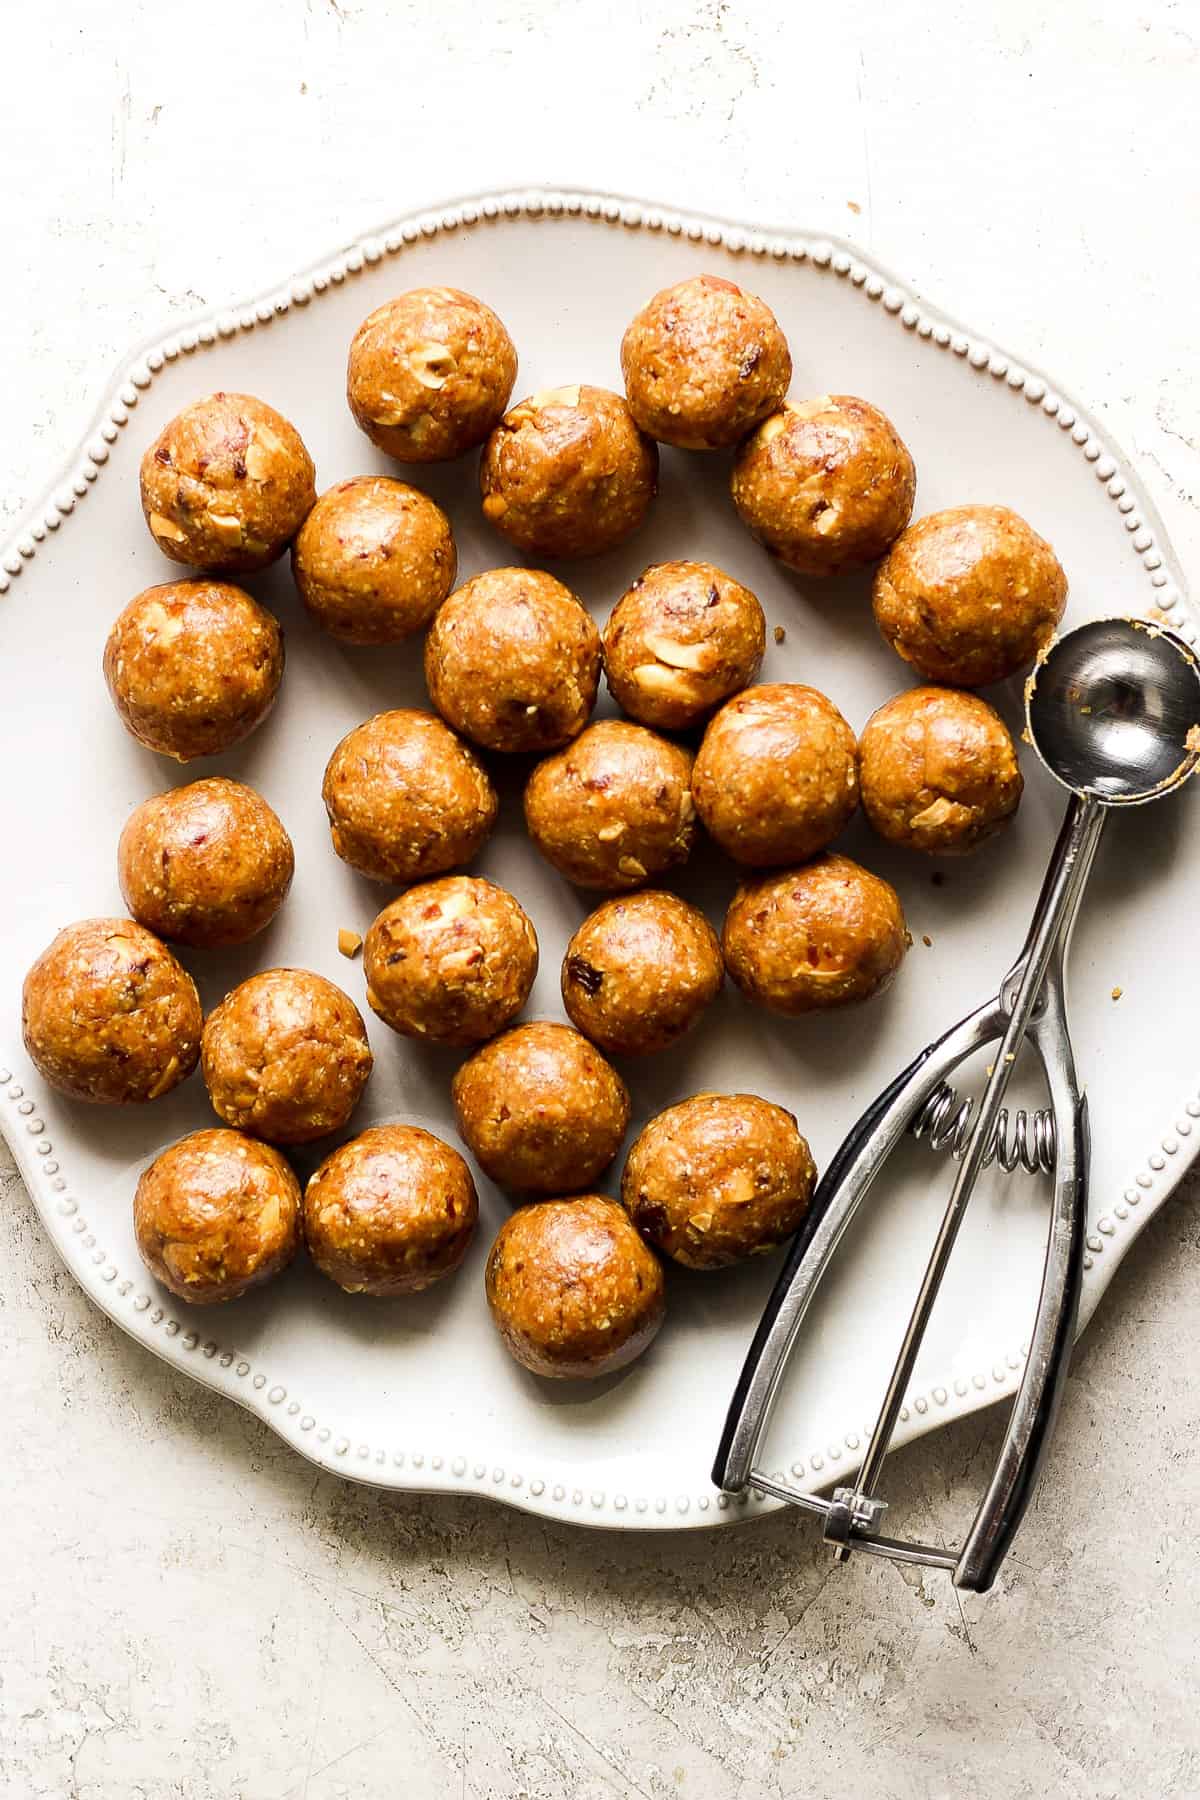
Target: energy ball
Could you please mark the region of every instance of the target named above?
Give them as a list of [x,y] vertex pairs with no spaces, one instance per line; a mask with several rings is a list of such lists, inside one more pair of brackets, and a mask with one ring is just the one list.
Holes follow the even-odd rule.
[[210,778],[150,797],[135,809],[125,824],[118,845],[119,886],[131,913],[141,924],[166,939],[203,949],[243,944],[264,929],[278,911],[289,890],[294,870],[294,852],[289,836],[271,806],[250,787],[228,778]]
[[606,719],[590,726],[571,746],[538,764],[525,787],[524,806],[527,829],[538,851],[568,880],[582,887],[612,892],[632,889],[688,858],[695,838],[695,809],[690,788],[692,758],[689,752],[641,726]]
[[690,1030],[719,992],[725,975],[718,937],[700,911],[671,893],[648,890],[606,901],[585,919],[567,945],[561,976],[562,1001],[573,1024],[606,1052],[634,1056],[668,1048]]
[[907,529],[874,577],[873,604],[877,625],[894,650],[927,680],[972,688],[1000,681],[1028,667],[1051,637],[1066,608],[1068,580],[1050,545],[1017,514],[1001,506],[963,506],[928,515]]
[[692,790],[696,808],[704,827],[726,853],[745,867],[768,867],[806,859],[833,841],[851,817],[859,800],[856,742],[853,732],[834,704],[814,688],[796,684],[772,683],[749,688],[725,704],[707,728],[693,767]]
[[604,666],[609,689],[622,709],[640,723],[662,730],[685,731],[704,721],[720,703],[755,679],[765,650],[765,619],[756,595],[712,564],[676,560],[648,567],[618,601],[603,631]]
[[431,626],[425,645],[425,678],[433,704],[450,725],[484,749],[506,752],[546,751],[567,743],[583,729],[595,704],[601,656],[599,631],[581,602],[556,578],[539,570],[518,567],[486,571],[461,586],[442,606]]
[[589,1194],[566,1200],[551,1200],[519,1209],[503,1225],[488,1258],[484,1283],[492,1319],[507,1350],[532,1374],[554,1378],[594,1379],[628,1366],[648,1347],[661,1326],[666,1311],[662,1267],[631,1225],[622,1207],[601,1195]]
[[279,1152],[236,1131],[214,1128],[194,1132],[161,1153],[139,1178],[134,1199],[134,1229],[139,1252],[154,1278],[184,1302],[197,1304],[229,1301],[273,1278],[291,1262],[299,1245],[301,1194],[295,1175]]
[[452,1097],[461,1136],[486,1174],[499,1186],[517,1197],[563,1193],[585,1188],[605,1170],[616,1155],[630,1117],[630,1097],[622,1079],[585,1037],[567,1026],[551,1022],[537,1022],[513,1028],[483,1047],[461,1066],[452,1082]]
[[323,1274],[349,1293],[388,1298],[420,1292],[454,1272],[463,1261],[478,1220],[478,1200],[473,1180],[463,1157],[437,1137],[419,1127],[391,1124],[368,1129],[330,1154],[311,1177],[304,1193],[304,1233],[311,1258]]
[[621,1198],[639,1232],[657,1249],[688,1268],[707,1270],[725,1267],[755,1255],[770,1253],[796,1232],[808,1209],[817,1175],[809,1147],[790,1112],[753,1094],[701,1093],[671,1107],[650,1120],[632,1146],[622,1177]]
[[282,634],[274,616],[238,586],[198,579],[170,583],[145,590],[128,603],[113,625],[104,649],[103,670],[112,700],[126,728],[143,745],[182,763],[228,750],[245,739],[272,710],[285,665]]
[[955,689],[919,687],[900,694],[880,708],[867,723],[860,742],[860,777],[863,808],[874,829],[888,841],[931,854],[967,853],[992,836],[1016,813],[1024,783],[1013,738],[999,714],[978,696]]
[[278,411],[251,395],[218,392],[189,406],[168,423],[142,458],[140,473],[141,506],[157,546],[172,561],[227,574],[249,573],[271,564],[293,539],[315,501],[314,464],[296,429]]
[[915,471],[912,457],[889,419],[875,407],[850,395],[828,395],[799,404],[786,404],[761,424],[739,451],[732,474],[732,494],[739,516],[755,538],[790,568],[806,576],[823,577],[863,565],[883,556],[909,523],[915,495]]
[[367,934],[363,950],[368,1003],[377,1015],[399,1034],[451,1046],[473,1046],[495,1035],[511,1022],[527,1000],[538,968],[538,944],[533,925],[515,898],[502,888],[480,877],[452,876],[412,888],[378,914]]
[[629,324],[621,343],[621,362],[629,407],[639,427],[653,438],[684,449],[711,450],[734,445],[784,400],[793,369],[786,339],[766,302],[722,277],[701,274],[659,291]]
[[397,643],[424,628],[453,587],[457,569],[456,549],[448,517],[428,496],[401,481],[381,476],[363,476],[337,484],[318,499],[291,548],[293,576],[311,620],[338,640],[359,646]]
[[202,1038],[202,1071],[214,1110],[229,1125],[277,1144],[301,1144],[340,1129],[350,1117],[370,1075],[373,1061],[361,1015],[343,990],[316,973],[292,968],[277,968],[258,973],[236,987],[207,1017]]
[[357,330],[349,351],[346,397],[356,422],[378,448],[403,463],[429,463],[455,458],[482,442],[505,411],[516,376],[517,353],[501,320],[481,300],[450,286],[412,289],[373,311]]
[[22,1029],[25,1048],[39,1073],[53,1088],[78,1100],[106,1104],[142,1103],[163,1096],[191,1073],[199,1056],[203,1017],[195,983],[161,942],[139,924],[122,918],[104,917],[81,921],[62,930],[29,969],[22,990]]
[[484,517],[522,551],[553,557],[577,557],[595,555],[625,541],[643,520],[657,489],[658,457],[657,446],[637,428],[624,398],[607,390],[583,384],[540,391],[506,414],[487,440],[479,469]]
[[434,715],[407,708],[376,714],[348,734],[335,749],[324,772],[323,795],[336,854],[361,873],[380,881],[409,884],[471,861],[494,826],[498,805],[496,790],[473,752]]
[[728,973],[749,999],[776,1013],[795,1015],[862,1002],[884,991],[894,979],[910,942],[899,897],[889,883],[842,855],[827,854],[804,866],[748,881],[739,888],[726,914],[722,943]]

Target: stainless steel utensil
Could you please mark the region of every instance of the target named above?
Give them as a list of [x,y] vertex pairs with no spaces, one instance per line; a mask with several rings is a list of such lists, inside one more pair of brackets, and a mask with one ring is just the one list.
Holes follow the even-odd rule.
[[[1079,1295],[1087,1201],[1089,1148],[1086,1101],[1079,1090],[1067,1024],[1064,973],[1069,937],[1109,808],[1150,802],[1176,790],[1200,763],[1200,667],[1193,652],[1172,631],[1140,621],[1114,619],[1091,622],[1052,643],[1026,683],[1027,735],[1050,774],[1072,794],[1024,946],[994,997],[924,1050],[863,1114],[832,1159],[765,1309],[732,1398],[713,1471],[715,1485],[734,1494],[749,1486],[817,1514],[839,1561],[855,1549],[948,1570],[958,1588],[984,1592],[991,1586],[1034,1489],[1069,1361]],[[1040,1058],[1049,1091],[1054,1187],[1041,1289],[1026,1362],[992,1478],[963,1546],[953,1550],[888,1538],[877,1531],[887,1506],[873,1492],[971,1193],[1001,1130],[1003,1102],[1020,1047],[1028,1038]],[[813,1294],[854,1212],[903,1134],[925,1118],[953,1069],[976,1050],[998,1039],[1000,1043],[968,1135],[946,1208],[857,1479],[828,1498],[801,1493],[757,1468],[754,1461],[786,1363]]]

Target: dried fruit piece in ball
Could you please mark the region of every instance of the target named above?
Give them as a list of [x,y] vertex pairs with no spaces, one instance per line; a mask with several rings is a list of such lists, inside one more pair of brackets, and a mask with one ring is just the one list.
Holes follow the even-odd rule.
[[884,555],[910,521],[915,493],[915,471],[912,457],[891,421],[878,409],[853,395],[826,395],[800,404],[789,403],[763,422],[739,450],[732,474],[732,495],[740,517],[756,539],[790,568],[802,574],[821,577],[864,565]]
[[139,1252],[154,1278],[185,1303],[206,1304],[229,1301],[273,1278],[291,1262],[299,1245],[301,1193],[295,1175],[278,1151],[237,1131],[215,1128],[194,1132],[162,1152],[140,1176],[134,1199],[134,1229]]
[[317,501],[292,546],[292,574],[311,620],[338,640],[355,645],[376,645],[400,642],[425,627],[453,587],[457,569],[456,549],[449,521],[442,509],[419,490],[393,478],[371,475],[345,481],[326,491]]
[[142,1103],[166,1094],[193,1071],[199,1055],[203,1017],[194,981],[157,937],[132,920],[101,916],[63,928],[30,968],[22,990],[22,1028],[25,1047],[38,1072],[54,1088],[78,1100],[104,1104]]
[[324,774],[323,795],[335,851],[345,862],[373,879],[404,884],[430,877],[472,860],[494,826],[498,805],[496,791],[476,755],[433,714],[399,708],[376,715],[351,731],[335,748]]
[[552,557],[590,556],[608,550],[626,539],[641,523],[657,490],[658,459],[657,446],[637,428],[624,398],[602,388],[579,384],[537,392],[507,413],[487,440],[480,463],[483,515],[511,542],[526,552]]
[[280,967],[254,975],[234,989],[207,1017],[202,1038],[202,1070],[214,1111],[231,1126],[278,1144],[306,1143],[341,1128],[353,1113],[370,1074],[373,1060],[361,1014],[339,987],[314,972]]
[[615,1201],[591,1193],[567,1200],[550,1200],[521,1208],[504,1223],[487,1260],[485,1287],[492,1319],[507,1350],[532,1374],[554,1378],[594,1379],[628,1366],[651,1344],[666,1312],[662,1268]]
[[140,471],[141,502],[147,523],[158,547],[170,560],[221,573],[246,573],[265,567],[280,555],[298,531],[316,498],[313,462],[294,426],[272,407],[251,395],[219,392],[190,405],[169,422],[143,456]]
[[892,648],[927,680],[974,688],[999,681],[1026,669],[1053,635],[1066,607],[1068,580],[1051,546],[1018,515],[1004,506],[956,507],[923,517],[906,531],[875,575],[872,598],[877,625]]
[[693,767],[692,792],[701,823],[722,849],[736,861],[750,867],[770,867],[807,858],[831,843],[851,817],[858,803],[857,747],[853,731],[833,703],[816,689],[799,684],[769,683],[749,688],[726,703],[709,724]]
[[583,921],[568,944],[562,965],[561,986],[564,1005],[574,1025],[603,1049],[612,1054],[637,1055],[669,1048],[696,1024],[723,984],[724,968],[719,940],[701,911],[671,893],[645,890],[605,901]]
[[640,723],[663,730],[682,731],[701,723],[723,700],[748,685],[757,673],[765,650],[765,620],[758,600],[748,589],[710,563],[677,561],[649,566],[616,604],[603,632],[604,665],[608,687],[623,710]]
[[733,446],[783,401],[791,378],[792,364],[786,339],[767,303],[723,277],[706,274],[686,279],[658,292],[634,318],[621,341],[621,363],[629,406],[639,427],[656,439],[684,449],[707,450]]
[[794,1234],[807,1212],[817,1175],[808,1145],[790,1112],[753,1094],[701,1093],[667,1109],[649,1121],[631,1147],[622,1178],[621,1198],[638,1230],[654,1247],[689,1268],[706,1270],[724,1267],[754,1255],[770,1253]]
[[688,858],[695,838],[695,809],[690,787],[692,758],[689,752],[641,726],[606,720],[592,725],[566,749],[538,764],[527,782],[524,799],[526,823],[536,848],[565,878],[579,886],[613,892],[635,888]]
[[506,752],[545,751],[569,742],[584,728],[595,703],[600,669],[600,640],[597,628],[581,602],[562,583],[543,571],[519,567],[490,570],[463,584],[441,607],[425,640],[425,677],[433,704],[450,725],[484,748]]
[[143,591],[127,604],[113,625],[104,650],[103,671],[111,697],[126,729],[143,745],[182,763],[220,753],[240,743],[264,720],[274,704],[285,664],[282,634],[274,616],[240,588],[226,583],[199,579],[169,583]]
[[624,1082],[595,1047],[571,1027],[551,1022],[538,1022],[515,1027],[481,1048],[459,1068],[452,1083],[452,1096],[460,1133],[488,1177],[515,1197],[560,1193],[586,1188],[606,1169],[617,1153],[629,1120],[630,1100]]
[[309,1253],[320,1271],[348,1293],[390,1298],[420,1292],[454,1272],[463,1262],[477,1223],[478,1205],[474,1183],[463,1157],[433,1134],[416,1126],[389,1124],[369,1129],[337,1148],[323,1161],[306,1185],[303,1205],[304,1233]]
[[825,854],[805,866],[749,880],[739,888],[727,912],[722,939],[727,972],[748,998],[772,1011],[788,1016],[863,1002],[885,991],[894,979],[910,942],[899,897],[891,885],[843,855]]
[[505,411],[515,379],[518,359],[511,338],[497,315],[478,298],[452,287],[414,288],[379,307],[358,328],[349,351],[346,396],[355,421],[377,447],[400,462],[423,463],[452,459],[481,443]]
[[532,923],[513,895],[483,877],[451,876],[413,887],[381,911],[368,931],[363,954],[369,1006],[398,1033],[454,1047],[483,1043],[510,1023],[527,1000],[538,966],[538,942]]
[[1000,830],[1016,812],[1024,788],[1016,746],[1001,716],[979,696],[956,689],[920,686],[896,696],[873,714],[860,739],[860,778],[863,807],[874,829],[888,841],[931,854],[967,853]]

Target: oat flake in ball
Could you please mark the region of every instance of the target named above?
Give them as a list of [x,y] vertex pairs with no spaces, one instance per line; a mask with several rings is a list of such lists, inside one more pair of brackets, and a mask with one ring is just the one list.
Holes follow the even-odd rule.
[[139,1178],[134,1201],[134,1229],[139,1252],[152,1275],[174,1295],[192,1305],[230,1301],[273,1278],[292,1261],[300,1240],[300,1187],[291,1169],[277,1150],[235,1131],[216,1128],[196,1131],[162,1152]]
[[506,409],[515,379],[518,357],[508,333],[495,312],[474,296],[449,286],[412,289],[374,310],[360,326],[349,349],[346,396],[355,421],[377,447],[403,463],[424,463],[453,459],[482,442]]

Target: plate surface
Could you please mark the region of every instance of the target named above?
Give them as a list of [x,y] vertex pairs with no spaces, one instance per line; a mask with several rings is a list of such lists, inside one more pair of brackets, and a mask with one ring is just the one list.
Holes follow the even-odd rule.
[[[483,1260],[506,1203],[481,1179],[482,1226],[461,1276],[414,1300],[385,1304],[347,1298],[301,1263],[271,1289],[228,1308],[182,1309],[143,1272],[132,1238],[130,1198],[137,1172],[159,1147],[211,1119],[198,1076],[156,1106],[117,1113],[78,1107],[46,1091],[20,1051],[19,988],[25,968],[64,922],[123,910],[114,869],[119,826],[144,795],[205,773],[244,776],[275,804],[297,845],[297,882],[267,936],[226,956],[185,955],[208,1005],[255,968],[290,962],[320,970],[363,1003],[362,968],[337,954],[338,927],[364,929],[390,892],[360,880],[331,853],[320,798],[321,770],[339,736],[376,709],[425,702],[418,643],[383,651],[342,649],[307,626],[285,563],[246,584],[279,613],[288,635],[288,668],[275,714],[244,747],[186,772],[138,747],[117,723],[99,672],[109,623],[134,591],[182,572],[159,557],[139,514],[136,467],[143,447],[180,405],[220,387],[257,392],[295,420],[316,459],[319,486],[386,465],[357,431],[342,399],[346,346],[365,312],[407,286],[444,282],[478,292],[506,319],[522,357],[516,395],[579,378],[619,388],[618,344],[625,322],[656,288],[707,267],[758,290],[776,310],[794,351],[793,393],[857,392],[885,408],[911,447],[918,467],[917,514],[971,500],[1012,505],[1053,541],[1072,581],[1068,623],[1120,611],[1163,618],[1194,643],[1198,628],[1162,528],[1123,455],[1051,382],[925,304],[847,245],[744,228],[591,195],[524,193],[474,200],[397,223],[254,303],[206,318],[133,355],[112,385],[85,446],[0,553],[0,684],[8,730],[0,818],[13,869],[0,965],[0,1120],[51,1238],[87,1294],[153,1351],[258,1413],[305,1456],[350,1478],[411,1490],[480,1492],[578,1523],[646,1528],[708,1525],[746,1513],[711,1490],[708,1472],[727,1399],[777,1264],[705,1276],[669,1270],[668,1322],[652,1354],[610,1383],[550,1385],[523,1374],[498,1345],[481,1295]],[[703,1088],[758,1091],[795,1111],[822,1167],[867,1100],[932,1036],[993,990],[1021,938],[1061,813],[1061,796],[1026,756],[1027,795],[1013,830],[966,863],[935,866],[888,850],[856,821],[843,845],[898,886],[915,945],[890,997],[845,1016],[787,1023],[750,1010],[730,988],[678,1053],[628,1066],[637,1126],[666,1103]],[[1193,883],[1200,785],[1175,801],[1111,820],[1072,952],[1074,1034],[1096,1138],[1083,1322],[1129,1244],[1200,1148]],[[811,1489],[854,1468],[945,1196],[951,1164],[916,1144],[902,1151],[865,1207],[811,1315],[772,1425],[764,1462]],[[607,557],[557,569],[601,618],[646,562],[690,555],[715,561],[755,589],[784,642],[770,640],[763,678],[808,680],[829,693],[856,727],[909,677],[874,632],[862,577],[825,585],[788,578],[741,530],[727,497],[727,459],[664,451],[659,503],[641,534]],[[978,1190],[918,1367],[900,1436],[911,1436],[1013,1391],[1036,1295],[1047,1218],[1044,1182],[991,1175]],[[543,867],[521,833],[519,776],[501,770],[502,825],[476,866],[517,892],[539,928],[543,962],[527,1016],[562,1017],[557,978],[564,942],[590,903]],[[447,1087],[459,1057],[399,1041],[370,1017],[377,1067],[354,1127],[400,1115],[456,1140]],[[463,577],[515,558],[481,520],[473,459],[410,474],[451,512]],[[675,884],[719,919],[736,883],[732,868],[703,853]],[[1020,1070],[1016,1103],[1042,1104],[1036,1083]],[[1016,723],[1016,683],[992,694]]]

